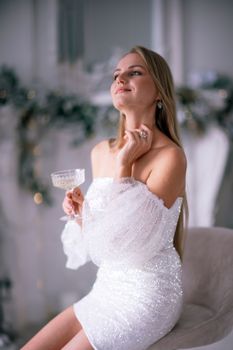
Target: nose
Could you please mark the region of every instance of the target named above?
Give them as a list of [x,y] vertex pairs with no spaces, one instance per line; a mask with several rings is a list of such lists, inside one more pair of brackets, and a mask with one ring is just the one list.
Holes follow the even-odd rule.
[[116,80],[117,80],[117,84],[125,84],[126,80],[125,75],[124,73],[119,73]]

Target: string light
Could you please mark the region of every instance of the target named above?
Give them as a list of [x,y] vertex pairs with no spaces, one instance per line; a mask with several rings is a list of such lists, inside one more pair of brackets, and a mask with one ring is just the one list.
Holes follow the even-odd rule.
[[43,196],[40,192],[36,192],[34,195],[33,199],[34,199],[35,204],[39,205],[43,203]]
[[37,156],[41,156],[41,148],[38,144],[36,147],[35,145],[32,151],[33,155],[36,157]]
[[36,91],[31,89],[30,89],[27,94],[27,98],[30,100],[34,99],[36,96]]
[[40,290],[44,288],[44,284],[42,279],[40,278],[39,277],[36,281],[36,288]]

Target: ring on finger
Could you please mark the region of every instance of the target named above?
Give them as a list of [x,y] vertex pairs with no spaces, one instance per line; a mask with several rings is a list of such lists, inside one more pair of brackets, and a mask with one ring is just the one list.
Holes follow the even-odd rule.
[[139,132],[139,135],[142,140],[143,139],[147,139],[148,135],[146,131],[142,130]]

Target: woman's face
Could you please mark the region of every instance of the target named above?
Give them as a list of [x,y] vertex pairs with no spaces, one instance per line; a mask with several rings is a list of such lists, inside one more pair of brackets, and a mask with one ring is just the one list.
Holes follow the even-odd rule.
[[151,76],[142,58],[136,53],[129,53],[120,60],[114,73],[113,78],[113,82],[111,86],[111,93],[114,106],[119,110],[123,112],[125,108],[136,108],[145,109],[149,108],[153,105],[155,106],[156,99],[158,98],[158,92],[153,81]]

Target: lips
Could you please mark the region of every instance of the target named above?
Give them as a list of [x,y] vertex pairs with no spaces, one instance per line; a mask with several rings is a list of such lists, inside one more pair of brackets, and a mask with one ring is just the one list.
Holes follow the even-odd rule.
[[116,90],[115,94],[118,94],[131,91],[132,90],[124,88],[120,88]]

